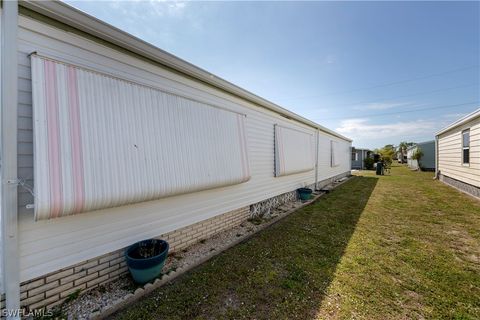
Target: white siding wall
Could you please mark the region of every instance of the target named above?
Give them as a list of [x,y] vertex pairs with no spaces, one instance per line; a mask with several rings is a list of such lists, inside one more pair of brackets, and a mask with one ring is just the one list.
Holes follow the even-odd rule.
[[[32,196],[24,190],[19,190],[20,232],[19,238],[21,281],[27,280],[75,263],[124,247],[138,240],[156,236],[228,211],[233,210],[294,189],[315,182],[315,170],[282,177],[274,178],[274,124],[294,126],[315,135],[315,129],[283,117],[277,114],[220,91],[99,44],[24,17],[20,17],[19,44],[19,153],[18,157],[19,177],[24,178],[33,186],[32,107],[29,52],[37,51],[77,65],[88,67],[133,81],[161,88],[242,113],[246,114],[247,141],[252,180],[242,184],[109,209],[56,219],[34,222],[33,211],[25,209],[25,205],[33,202]],[[325,179],[350,170],[350,142],[320,132],[319,147],[319,179]],[[345,152],[338,167],[330,168],[330,139],[336,140]]]
[[415,148],[408,149],[407,152],[407,165],[412,169],[418,169],[418,160],[413,159],[413,156],[417,149],[417,147],[413,147]]
[[[438,147],[438,167],[442,174],[475,186],[480,187],[480,118],[476,118],[467,123],[446,132],[439,136]],[[470,165],[462,165],[462,131],[466,129],[470,129]]]
[[[318,181],[324,180],[334,176],[351,170],[351,143],[333,136],[320,132],[319,140],[318,155]],[[332,140],[337,142],[336,148],[338,148],[336,161],[338,165],[333,167],[331,165],[331,156],[330,152],[331,148],[331,142]]]

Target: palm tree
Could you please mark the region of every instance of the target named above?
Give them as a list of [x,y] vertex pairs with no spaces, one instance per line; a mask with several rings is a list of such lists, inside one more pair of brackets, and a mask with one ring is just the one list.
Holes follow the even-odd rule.
[[401,143],[400,141],[399,147],[401,155],[401,163],[404,163],[404,157],[406,153],[406,149],[408,148],[408,143],[406,141],[402,141]]

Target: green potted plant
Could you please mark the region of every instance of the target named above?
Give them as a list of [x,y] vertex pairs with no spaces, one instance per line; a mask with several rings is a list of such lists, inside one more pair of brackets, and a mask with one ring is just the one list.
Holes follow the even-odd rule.
[[305,188],[301,188],[297,189],[298,194],[300,199],[305,201],[311,199],[312,194],[313,190],[309,188],[303,187]]
[[164,265],[168,254],[169,246],[168,242],[158,239],[148,239],[136,243],[127,248],[125,255],[129,270],[135,282],[141,284],[149,282],[159,276]]

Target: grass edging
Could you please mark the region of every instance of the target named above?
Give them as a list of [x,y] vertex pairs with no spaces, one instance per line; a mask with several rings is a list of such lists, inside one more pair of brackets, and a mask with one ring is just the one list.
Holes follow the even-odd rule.
[[[112,305],[108,306],[101,310],[91,314],[91,320],[97,320],[104,319],[113,314],[127,307],[134,302],[158,288],[184,274],[188,271],[206,262],[212,258],[234,246],[246,241],[261,231],[275,224],[296,211],[313,203],[326,194],[326,192],[322,192],[310,200],[303,203],[299,206],[286,212],[281,215],[270,220],[261,225],[255,232],[244,235],[227,245],[199,259],[193,263],[162,276],[162,279],[157,279],[152,283],[148,283],[142,288],[136,289],[132,295],[132,293],[128,294],[124,297],[117,300]],[[332,183],[332,190],[350,180],[352,176],[347,176],[345,180],[337,183]]]

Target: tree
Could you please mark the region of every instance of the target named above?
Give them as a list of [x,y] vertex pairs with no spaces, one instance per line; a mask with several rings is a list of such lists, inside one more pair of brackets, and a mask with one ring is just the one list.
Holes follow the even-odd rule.
[[395,152],[393,145],[387,145],[382,148],[378,150],[378,154],[380,155],[381,159],[384,163],[387,168],[391,166]]
[[394,145],[392,144],[387,144],[387,146],[386,144],[384,148],[391,149],[395,149]]
[[412,154],[412,159],[419,161],[420,161],[424,154],[422,150],[418,147],[417,148],[413,155]]
[[407,142],[403,141],[399,143],[399,148],[401,155],[401,163],[404,163],[404,158],[406,154],[406,149],[407,151],[408,146]]
[[404,159],[407,153],[407,149],[411,146],[413,146],[417,143],[411,142],[402,141],[401,143],[400,141],[399,147],[398,147],[402,157],[401,162],[404,163]]

